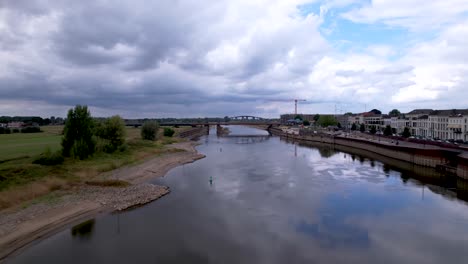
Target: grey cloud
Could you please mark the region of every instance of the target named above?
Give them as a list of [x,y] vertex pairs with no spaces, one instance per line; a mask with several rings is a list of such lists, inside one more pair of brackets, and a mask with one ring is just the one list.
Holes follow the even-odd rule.
[[[347,54],[337,54],[319,32],[319,18],[312,16],[305,18],[283,13],[279,24],[275,15],[286,10],[267,10],[277,2],[264,6],[260,2],[209,0],[203,2],[192,0],[179,1],[163,0],[159,1],[127,0],[106,1],[0,0],[0,7],[7,15],[0,17],[0,46],[0,99],[14,101],[42,102],[41,109],[86,104],[103,113],[125,113],[130,116],[153,115],[207,116],[256,113],[261,116],[277,116],[281,109],[270,109],[268,114],[262,107],[272,100],[306,97],[303,109],[312,109],[311,104],[331,103],[339,101],[374,102],[381,105],[399,89],[413,85],[414,70],[418,67],[418,62],[401,60],[396,62],[381,61],[364,63],[390,66],[376,72],[370,67],[360,67],[359,62],[347,61]],[[449,44],[458,45],[456,50],[447,49],[442,58],[456,57],[460,50],[459,31],[450,33]],[[318,71],[317,82],[311,81],[313,73]],[[463,55],[458,55],[458,62],[463,63]],[[462,91],[457,87],[446,92]],[[221,51],[215,56],[208,58],[215,51]],[[356,65],[355,71],[338,69],[348,69]],[[345,80],[335,76],[352,77]],[[226,45],[235,49],[222,49]],[[464,77],[465,70],[458,73]],[[323,67],[316,66],[324,61]]]
[[0,9],[11,9],[24,14],[38,15],[40,14],[47,13],[48,11],[47,2],[49,1],[45,0],[40,1],[22,0],[2,0],[0,3]]

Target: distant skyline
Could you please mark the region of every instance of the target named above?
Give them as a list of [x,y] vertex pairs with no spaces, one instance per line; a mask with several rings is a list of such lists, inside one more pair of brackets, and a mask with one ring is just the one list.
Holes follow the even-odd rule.
[[118,114],[126,118],[215,117],[246,115],[277,118],[281,114],[294,112],[294,103],[283,100],[299,98],[308,100],[298,105],[298,113],[336,113],[359,112],[376,108],[387,114],[394,107],[405,113],[416,108],[449,109],[468,107],[468,0],[431,1],[415,0],[331,0],[327,1],[243,0],[234,1],[220,0],[195,1],[91,0],[71,1],[55,0],[0,0],[0,115],[65,116],[68,109],[77,104],[88,104],[94,116],[108,116]]

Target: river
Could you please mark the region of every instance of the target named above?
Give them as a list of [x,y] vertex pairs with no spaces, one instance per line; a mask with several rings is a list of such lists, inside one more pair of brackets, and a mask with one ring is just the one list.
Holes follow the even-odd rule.
[[[456,182],[443,178],[412,173],[366,157],[337,151],[328,146],[304,146],[282,140],[277,137],[246,137],[218,138],[212,129],[210,136],[202,137],[198,149],[207,158],[171,170],[164,178],[155,179],[154,183],[169,186],[172,193],[152,203],[129,211],[101,216],[37,242],[20,254],[10,259],[11,263],[266,263],[461,263],[468,260],[468,207],[466,202],[457,197]],[[232,135],[268,135],[265,131],[250,128],[231,126]]]

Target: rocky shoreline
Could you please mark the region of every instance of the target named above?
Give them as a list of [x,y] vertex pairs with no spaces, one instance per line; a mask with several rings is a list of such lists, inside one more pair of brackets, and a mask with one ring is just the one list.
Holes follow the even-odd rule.
[[151,202],[169,193],[169,188],[165,186],[159,186],[145,182],[152,178],[164,176],[169,170],[180,165],[193,162],[206,156],[197,153],[194,142],[184,142],[171,145],[170,148],[178,149],[183,151],[167,154],[153,158],[135,166],[121,168],[109,173],[105,177],[127,181],[132,184],[127,187],[105,187],[82,185],[66,191],[57,191],[48,195],[48,199],[30,205],[24,208],[19,207],[0,211],[0,263],[12,254],[23,248],[33,241],[46,237],[72,224],[101,213],[125,210]]

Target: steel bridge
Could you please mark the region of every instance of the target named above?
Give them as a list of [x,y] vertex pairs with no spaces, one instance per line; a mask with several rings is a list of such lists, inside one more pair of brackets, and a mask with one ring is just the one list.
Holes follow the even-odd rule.
[[241,115],[243,116],[237,116],[229,117],[230,120],[254,120],[261,121],[266,120],[265,118],[253,116],[245,115]]
[[[224,120],[216,122],[214,121],[205,122],[201,121],[193,122],[167,122],[158,124],[161,126],[189,126],[194,127],[201,126],[224,125],[271,125],[273,126],[281,124],[277,121],[276,121],[260,117],[253,116],[247,115],[243,115],[241,116],[234,116]],[[131,126],[138,127],[143,125],[143,120],[125,120],[126,126]]]

